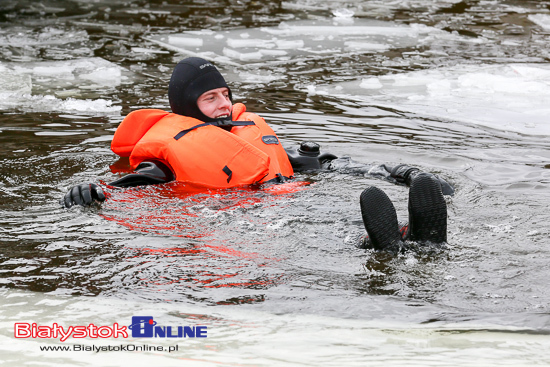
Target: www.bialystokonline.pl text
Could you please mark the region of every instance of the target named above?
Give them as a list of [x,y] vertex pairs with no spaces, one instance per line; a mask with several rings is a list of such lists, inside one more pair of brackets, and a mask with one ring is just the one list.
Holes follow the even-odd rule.
[[166,346],[135,345],[131,344],[100,346],[75,344],[76,345],[39,346],[41,351],[64,352],[92,352],[96,353],[103,352],[166,352],[170,353],[178,351],[179,347],[178,345]]

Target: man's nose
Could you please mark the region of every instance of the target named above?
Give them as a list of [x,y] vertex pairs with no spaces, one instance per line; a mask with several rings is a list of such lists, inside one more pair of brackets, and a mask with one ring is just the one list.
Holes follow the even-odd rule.
[[224,96],[222,96],[222,98],[220,100],[221,102],[218,107],[220,109],[230,109],[231,107],[231,101]]

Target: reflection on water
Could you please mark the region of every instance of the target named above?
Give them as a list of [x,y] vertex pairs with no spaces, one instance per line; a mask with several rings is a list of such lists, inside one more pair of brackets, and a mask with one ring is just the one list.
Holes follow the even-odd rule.
[[[242,343],[232,325],[237,320],[250,339],[270,341],[251,350],[240,344],[237,350],[266,365],[279,358],[269,353],[275,344],[288,351],[287,336],[277,328],[295,330],[299,350],[316,349],[322,344],[334,354],[304,357],[292,352],[285,363],[323,364],[349,355],[349,362],[376,361],[382,350],[394,356],[394,365],[409,357],[425,363],[431,354],[397,348],[419,338],[433,352],[444,350],[437,363],[448,357],[465,365],[483,357],[466,357],[482,339],[498,359],[541,361],[546,357],[550,295],[547,290],[550,187],[547,111],[549,22],[548,1],[393,1],[343,2],[309,1],[256,2],[66,1],[3,1],[0,5],[0,270],[6,331],[19,317],[12,303],[31,313],[42,303],[64,305],[35,315],[45,324],[62,313],[66,322],[74,325],[73,316],[94,317],[104,312],[103,302],[112,302],[111,318],[130,317],[121,302],[134,312],[153,305],[167,318],[200,308],[206,319],[220,313],[218,346]],[[409,163],[447,178],[457,189],[455,197],[449,199],[449,244],[446,251],[422,248],[394,257],[355,248],[358,237],[364,233],[357,201],[365,185],[379,185],[394,202],[400,219],[407,219],[407,188],[373,178],[334,172],[298,174],[295,184],[267,188],[193,191],[179,184],[119,190],[104,185],[131,169],[109,150],[110,139],[122,117],[135,108],[169,108],[166,91],[172,67],[183,55],[157,40],[171,36],[181,48],[193,40],[194,52],[210,53],[232,84],[235,97],[267,119],[287,147],[308,139],[320,142],[325,151],[366,163]],[[109,197],[102,207],[62,209],[58,202],[70,186],[86,181],[102,182]],[[283,35],[285,28],[330,23],[319,36],[297,27],[294,35]],[[199,347],[181,357],[219,361],[220,357]],[[420,30],[405,42],[389,28]],[[352,27],[368,27],[375,35],[354,34]],[[508,355],[501,343],[518,347],[517,356]],[[233,353],[225,352],[235,364],[249,362]],[[340,341],[329,338],[330,332],[345,334]],[[313,343],[315,330],[326,338]],[[317,47],[324,54],[311,57]],[[4,332],[5,344],[14,341]],[[304,47],[286,47],[294,42]]]

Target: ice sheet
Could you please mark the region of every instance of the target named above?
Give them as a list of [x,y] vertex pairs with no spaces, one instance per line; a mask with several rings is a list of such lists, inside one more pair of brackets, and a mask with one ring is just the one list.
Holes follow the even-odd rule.
[[22,27],[17,29],[10,28],[0,29],[0,47],[17,47],[17,48],[38,46],[39,47],[45,47],[55,45],[64,45],[69,43],[88,41],[88,34],[84,31],[80,30],[74,31],[66,31],[68,30],[52,27],[47,27],[36,31],[34,28],[24,28]]
[[531,135],[550,135],[550,65],[540,64],[507,64],[503,65],[458,65],[443,68],[380,76],[365,77],[360,80],[335,84],[328,87],[319,87],[312,85],[308,87],[308,93],[329,95],[333,97],[351,99],[403,111],[459,122],[478,125],[504,131],[511,131]]
[[435,28],[417,24],[409,25],[398,25],[388,22],[339,16],[331,19],[308,21],[285,22],[276,27],[268,27],[219,31],[206,30],[198,31],[189,31],[177,34],[161,34],[152,36],[147,39],[165,48],[188,55],[200,56],[216,62],[237,65],[260,63],[293,62],[308,59],[313,59],[364,53],[374,53],[400,47],[420,46],[435,39],[459,38],[459,36],[450,34]]
[[532,14],[528,16],[529,20],[543,28],[546,31],[550,31],[550,15],[544,14]]
[[284,1],[280,4],[282,8],[294,11],[326,11],[331,10],[334,12],[352,12],[357,16],[373,17],[382,16],[392,16],[392,14],[401,11],[408,11],[437,13],[443,10],[458,6],[459,10],[461,3],[468,6],[466,12],[486,12],[489,10],[510,13],[514,12],[521,13],[540,12],[545,11],[544,4],[539,5],[534,1],[517,2],[513,5],[493,0],[473,2],[465,2],[461,0],[373,0],[356,2],[327,0],[294,0],[290,1]]
[[100,58],[85,58],[73,60],[53,61],[18,63],[0,63],[0,110],[16,110],[40,112],[58,111],[99,112],[113,112],[120,111],[120,106],[112,106],[111,101],[96,97],[100,94],[107,93],[116,87],[128,81],[131,74],[117,65]]
[[18,74],[31,76],[35,87],[42,86],[49,89],[56,88],[78,88],[82,89],[103,88],[109,88],[117,86],[123,83],[129,77],[124,74],[124,69],[117,65],[101,58],[83,58],[82,59],[55,61],[51,61],[20,63],[14,63],[6,65],[6,68],[11,69]]
[[12,95],[7,98],[4,93],[0,93],[0,111],[5,110],[12,110],[28,112],[43,112],[48,113],[52,112],[65,113],[100,114],[119,114],[121,110],[121,106],[113,105],[112,100],[102,99],[77,99],[73,98],[61,99],[51,95],[31,95],[27,94],[19,95]]
[[446,8],[461,2],[463,0],[440,0],[436,1],[430,0],[373,0],[357,2],[344,1],[310,0],[293,0],[291,1],[285,1],[281,3],[281,8],[296,11],[296,10],[307,11],[325,11],[329,10],[338,11],[352,11],[357,15],[372,17],[391,14],[393,12],[400,10],[414,10],[419,11],[430,10],[434,12],[443,8]]

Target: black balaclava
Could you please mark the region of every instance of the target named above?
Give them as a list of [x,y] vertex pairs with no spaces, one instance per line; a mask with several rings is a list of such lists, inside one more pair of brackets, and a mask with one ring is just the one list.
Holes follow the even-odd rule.
[[204,93],[210,90],[223,87],[228,88],[230,100],[232,97],[231,91],[220,72],[211,63],[204,59],[196,57],[189,57],[179,62],[174,69],[170,81],[168,93],[170,105],[173,112],[180,115],[192,117],[205,122],[216,122],[222,120],[208,117],[201,112],[196,103],[198,98]]

